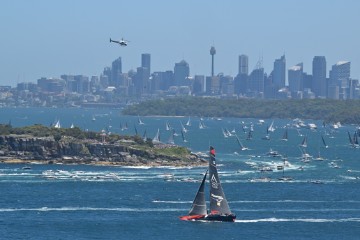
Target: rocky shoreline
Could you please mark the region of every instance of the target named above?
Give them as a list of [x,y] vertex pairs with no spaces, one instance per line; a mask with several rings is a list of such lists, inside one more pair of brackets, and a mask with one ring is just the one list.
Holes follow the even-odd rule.
[[165,154],[160,150],[174,150],[181,149],[182,147],[171,145],[161,144],[150,147],[145,147],[132,140],[122,140],[112,143],[101,142],[91,139],[85,139],[81,140],[66,136],[62,137],[60,141],[55,141],[54,137],[37,137],[25,135],[9,135],[5,136],[0,136],[0,163],[29,164],[85,164],[107,166],[143,166],[152,167],[163,166],[184,167],[205,166],[208,162],[199,156],[190,152],[183,154]]

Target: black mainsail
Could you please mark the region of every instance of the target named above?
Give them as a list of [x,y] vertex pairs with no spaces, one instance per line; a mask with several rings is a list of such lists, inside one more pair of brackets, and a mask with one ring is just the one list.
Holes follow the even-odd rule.
[[211,213],[226,214],[231,214],[231,212],[220,182],[216,166],[215,157],[215,150],[211,145],[210,149],[209,170],[210,192],[210,209]]
[[205,198],[205,190],[204,192],[205,186],[205,182],[208,170],[207,172],[205,173],[201,184],[196,195],[191,208],[189,212],[189,215],[205,215],[207,214],[207,210]]

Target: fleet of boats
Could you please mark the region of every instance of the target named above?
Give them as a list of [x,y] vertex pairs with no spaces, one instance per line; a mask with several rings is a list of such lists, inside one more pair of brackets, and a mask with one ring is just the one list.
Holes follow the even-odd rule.
[[[248,182],[291,182],[297,180],[290,174],[296,171],[303,171],[308,163],[315,162],[321,165],[324,160],[330,168],[338,169],[342,167],[339,159],[328,160],[323,154],[333,145],[326,143],[333,137],[333,133],[343,126],[339,123],[319,127],[314,123],[305,122],[299,119],[295,119],[282,126],[276,126],[276,121],[272,120],[270,125],[266,126],[265,121],[260,119],[257,123],[251,123],[239,122],[239,126],[220,125],[219,129],[210,129],[214,132],[219,133],[219,141],[236,141],[237,148],[235,154],[243,158],[249,157],[245,164],[259,175],[248,178]],[[221,221],[232,222],[237,217],[231,212],[221,184],[215,160],[215,149],[211,147],[208,153],[198,152],[193,153],[209,160],[209,166],[201,180],[189,176],[179,178],[172,173],[159,174],[157,177],[166,181],[199,182],[200,185],[188,215],[180,217],[181,220],[194,221]],[[138,116],[134,121],[135,134],[139,135],[137,127],[141,130],[145,130],[141,137],[146,141],[150,139],[154,144],[168,144],[172,145],[181,142],[187,146],[191,145],[191,138],[187,138],[188,133],[196,129],[202,130],[211,128],[211,124],[204,119],[199,119],[197,125],[195,120],[189,118],[182,121],[172,122],[164,120],[160,127],[156,126],[156,133],[153,138],[149,138],[146,129],[147,123]],[[92,173],[80,171],[46,170],[41,173],[41,177],[50,180],[116,181],[123,181],[127,178],[115,172],[100,173]],[[345,130],[344,143],[350,148],[359,148],[359,141],[360,131],[358,127],[354,132]],[[285,145],[289,148],[296,149],[292,152],[298,152],[298,158],[288,158],[285,153],[276,149],[280,144]],[[257,144],[266,144],[271,147],[260,153],[250,143],[257,139],[261,140]],[[210,212],[206,205],[205,184],[209,183]],[[121,122],[119,129],[122,133],[129,129],[127,122]],[[312,177],[308,182],[323,185],[324,181]],[[56,120],[52,127],[61,128],[60,120]],[[220,117],[213,120],[223,122]],[[112,134],[107,130],[102,130],[107,134]],[[240,168],[237,173],[242,174]],[[272,179],[271,174],[276,175]],[[96,120],[94,115],[92,121]],[[181,126],[176,129],[176,125]],[[160,136],[166,134],[164,138]],[[244,151],[252,153],[250,155]]]

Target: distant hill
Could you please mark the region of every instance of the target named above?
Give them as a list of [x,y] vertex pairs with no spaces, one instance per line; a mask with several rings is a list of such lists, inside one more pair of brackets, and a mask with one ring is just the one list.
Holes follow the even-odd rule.
[[183,97],[181,98],[170,98],[159,100],[144,101],[139,104],[129,106],[123,110],[123,114],[128,115],[139,115],[143,116],[152,115],[181,116],[195,116],[218,117],[258,118],[295,118],[321,120],[328,122],[338,122],[350,124],[360,124],[360,100],[340,100],[318,99],[294,100],[269,100],[247,99],[223,99],[213,98],[191,97]]

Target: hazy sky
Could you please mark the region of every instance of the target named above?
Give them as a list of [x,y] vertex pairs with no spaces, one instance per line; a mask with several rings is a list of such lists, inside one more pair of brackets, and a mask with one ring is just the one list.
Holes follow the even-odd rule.
[[[298,63],[303,62],[305,72],[312,73],[312,60],[315,55],[322,55],[326,57],[328,71],[332,65],[341,60],[351,61],[351,77],[360,79],[360,0],[183,0],[179,1],[159,0],[104,0],[100,1],[90,0],[1,0],[0,5],[0,85],[16,86],[17,82],[34,82],[41,77],[58,77],[62,74],[100,75],[106,66],[111,66],[112,61],[121,56],[124,73],[141,65],[141,53],[151,53],[151,72],[173,70],[175,63],[184,59],[190,64],[190,75],[200,74],[211,75],[211,57],[209,51],[212,45],[216,47],[215,64],[215,74],[222,73],[235,76],[238,72],[238,55],[245,54],[249,56],[249,72],[254,68],[258,60],[262,56],[265,70],[268,74],[272,71],[274,60],[285,53],[287,69]],[[131,41],[126,48],[108,42],[110,37],[116,39],[124,38]]]

